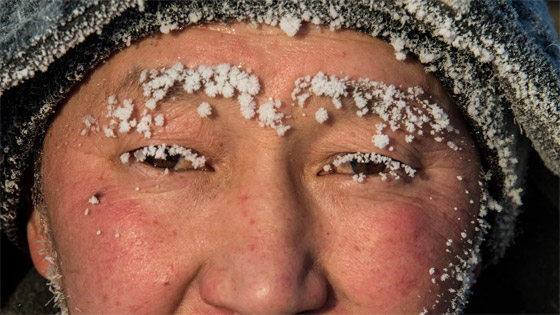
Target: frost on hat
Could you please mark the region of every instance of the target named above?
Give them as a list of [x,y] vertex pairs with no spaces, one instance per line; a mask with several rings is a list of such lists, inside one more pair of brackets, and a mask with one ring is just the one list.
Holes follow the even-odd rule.
[[[522,178],[529,141],[555,175],[560,173],[560,111],[558,105],[560,98],[560,54],[557,37],[546,14],[546,4],[538,1],[433,1],[415,0],[375,1],[219,1],[174,1],[152,2],[136,1],[100,2],[63,0],[45,3],[29,0],[5,2],[1,7],[0,33],[0,50],[1,140],[2,227],[12,240],[20,241],[17,223],[22,197],[22,177],[29,167],[33,152],[41,145],[48,119],[55,107],[84,75],[112,52],[128,45],[134,40],[154,32],[167,32],[185,27],[192,23],[242,21],[277,25],[289,36],[296,36],[302,22],[325,25],[331,29],[350,28],[382,39],[395,47],[395,58],[402,59],[411,53],[441,82],[466,118],[475,133],[490,183],[494,201],[489,203],[489,208],[501,209],[490,235],[488,244],[499,258],[513,238],[513,226],[521,202]],[[244,117],[251,118],[257,115],[263,124],[283,128],[278,122],[277,103],[273,100],[265,107],[257,108],[252,98],[254,91],[249,88],[237,97]],[[101,130],[109,137],[132,126],[125,103],[113,116],[117,124]],[[151,124],[164,124],[163,118],[147,116],[132,124],[147,136]],[[186,88],[198,89],[196,73],[185,83]],[[160,94],[152,93],[145,107],[156,106]],[[87,132],[101,127],[88,118]],[[318,112],[316,118],[320,122],[328,118],[328,113]],[[206,86],[205,94],[219,93],[215,87]],[[165,89],[167,82],[160,82],[151,91]],[[301,94],[296,101],[303,103],[308,95]],[[382,147],[386,140],[380,135],[377,144]],[[200,110],[204,116],[210,112],[204,105]],[[198,69],[199,75],[204,75],[206,69]],[[332,86],[332,91],[336,94],[337,86]],[[226,87],[221,93],[229,95]]]

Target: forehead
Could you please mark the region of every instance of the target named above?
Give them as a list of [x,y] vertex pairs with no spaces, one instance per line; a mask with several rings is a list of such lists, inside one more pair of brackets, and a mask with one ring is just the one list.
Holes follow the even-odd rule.
[[179,61],[187,67],[196,67],[200,65],[214,65],[225,63],[252,70],[262,82],[261,94],[281,98],[288,97],[292,91],[294,80],[299,77],[320,72],[343,77],[347,76],[353,79],[364,78],[404,87],[419,86],[438,99],[445,97],[436,79],[425,73],[422,65],[410,58],[404,62],[396,60],[393,48],[389,44],[364,34],[348,30],[332,31],[313,25],[305,25],[295,37],[289,37],[278,28],[263,25],[256,27],[245,24],[231,24],[227,25],[209,25],[190,28],[167,35],[159,35],[141,40],[115,55],[94,71],[91,79],[96,82],[96,90],[104,86],[108,95],[98,95],[104,98],[115,93],[116,89],[124,87],[136,87],[139,70],[166,67],[168,68]]

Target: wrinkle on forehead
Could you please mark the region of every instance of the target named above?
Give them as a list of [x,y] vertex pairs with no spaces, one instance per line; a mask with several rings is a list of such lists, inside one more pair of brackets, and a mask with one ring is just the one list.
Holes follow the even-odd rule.
[[[252,68],[268,80],[277,78],[278,73],[290,73],[289,77],[294,79],[299,76],[320,71],[338,74],[339,66],[354,77],[367,77],[393,84],[400,83],[389,78],[373,77],[377,74],[395,78],[402,76],[409,80],[414,79],[411,85],[418,85],[428,88],[427,76],[422,65],[410,58],[403,62],[395,59],[393,47],[383,41],[364,34],[348,30],[332,31],[313,26],[295,38],[287,37],[279,28],[263,25],[255,27],[240,23],[223,25],[205,25],[174,32],[173,36],[158,36],[141,40],[115,56],[116,62],[123,65],[123,69],[128,68],[137,60],[141,61],[143,67],[162,67],[180,61],[191,68],[197,64],[217,64],[222,63],[239,64],[246,68]],[[141,51],[141,58],[136,58]],[[314,65],[321,65],[320,69]]]
[[[113,95],[121,95],[125,94],[131,97],[141,94],[142,89],[139,80],[141,72],[148,69],[143,69],[140,65],[136,65],[128,69],[116,79]],[[419,97],[424,100],[431,100],[437,103],[445,109],[449,110],[450,105],[446,95],[442,95],[439,84],[432,82],[431,78],[426,78],[425,84],[413,86],[407,85],[395,86],[400,89],[407,88],[420,88],[424,91]],[[184,90],[180,84],[174,84],[167,92],[165,99],[186,98],[189,93]],[[355,113],[354,109],[349,106],[350,101],[346,98],[343,102],[346,106],[341,107],[342,112]],[[367,77],[355,77],[345,76],[350,80],[357,82],[365,80],[375,81]],[[267,83],[262,77],[257,75],[263,91],[266,89]],[[269,97],[280,98],[278,95],[263,95],[267,92],[260,92],[259,96],[267,98]],[[317,73],[308,73],[301,76],[300,78],[307,76],[313,76]],[[295,86],[293,83],[288,86],[293,93]],[[173,65],[166,65],[160,68],[170,69]],[[282,99],[281,100],[292,104],[292,100]],[[357,85],[351,83],[348,88],[353,88]],[[410,105],[416,105],[414,102]],[[378,82],[384,83],[382,80]]]

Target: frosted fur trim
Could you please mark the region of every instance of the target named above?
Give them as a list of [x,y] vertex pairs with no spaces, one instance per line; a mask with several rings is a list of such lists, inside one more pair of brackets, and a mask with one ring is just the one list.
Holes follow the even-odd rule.
[[[50,2],[38,1],[20,1],[21,5],[12,12],[2,12],[3,16],[7,13],[1,24],[4,34],[0,39],[0,47],[4,47],[0,52],[0,66],[3,70],[0,75],[0,96],[2,91],[34,76],[37,71],[45,72],[53,61],[63,55],[70,49],[82,42],[90,35],[95,32],[99,32],[103,26],[129,8],[137,5],[137,1],[98,1],[80,0],[64,1],[59,0]],[[37,10],[33,16],[25,16],[28,10]],[[2,6],[17,6],[8,1],[3,1]],[[15,58],[19,62],[12,62]]]

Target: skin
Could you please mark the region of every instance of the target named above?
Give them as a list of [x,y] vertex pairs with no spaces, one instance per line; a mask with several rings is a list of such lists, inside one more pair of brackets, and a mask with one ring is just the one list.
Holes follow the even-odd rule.
[[[459,288],[458,281],[432,282],[450,262],[457,262],[453,257],[471,245],[461,241],[460,232],[465,231],[471,239],[475,233],[471,221],[479,211],[478,156],[464,123],[438,82],[412,58],[396,61],[392,47],[382,41],[351,31],[330,31],[306,24],[295,37],[287,37],[279,28],[235,24],[203,26],[147,38],[113,55],[76,88],[56,116],[45,139],[42,167],[44,195],[53,246],[56,250],[69,309],[74,313],[292,313],[305,311],[343,313],[420,313],[424,308],[443,313],[449,306],[449,288]],[[227,63],[249,68],[260,78],[261,90],[256,99],[260,105],[272,96],[283,101],[282,112],[293,117],[285,122],[293,127],[284,137],[241,116],[235,99],[210,98],[202,94],[169,99],[157,106],[166,118],[165,126],[154,128],[150,140],[134,132],[107,139],[102,132],[81,136],[82,119],[87,113],[103,122],[107,96],[115,94],[120,101],[130,97],[138,106],[144,102],[136,83],[119,88],[119,80],[137,67],[144,69],[169,67],[179,61],[189,67]],[[311,98],[304,109],[290,106],[294,79],[321,71],[350,79],[366,78],[400,86],[421,86],[450,115],[453,126],[462,132],[448,137],[463,148],[457,152],[427,136],[406,144],[400,131],[388,134],[396,149],[392,152],[376,148],[371,142],[379,117],[360,118],[345,111],[336,111],[327,98]],[[324,165],[343,152],[378,152],[418,168],[414,179],[381,181],[379,176],[369,175],[364,183],[355,183],[345,168],[334,174],[318,175]],[[183,171],[163,175],[163,170],[140,162],[120,163],[119,155],[152,144],[179,144],[205,154],[214,171]],[[28,222],[29,245],[36,268],[44,275],[49,264],[38,251],[42,246],[36,241],[45,238],[36,219]],[[212,117],[200,119],[195,110],[202,100],[213,105]],[[329,110],[329,121],[323,125],[316,122],[313,115],[321,105]],[[88,204],[89,197],[99,194],[99,205]],[[435,276],[429,276],[428,269],[435,267]],[[448,239],[455,240],[451,246],[445,245]]]

